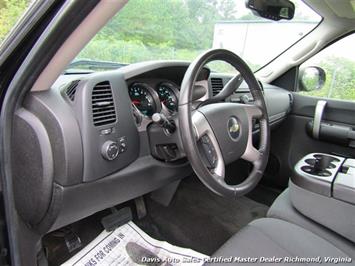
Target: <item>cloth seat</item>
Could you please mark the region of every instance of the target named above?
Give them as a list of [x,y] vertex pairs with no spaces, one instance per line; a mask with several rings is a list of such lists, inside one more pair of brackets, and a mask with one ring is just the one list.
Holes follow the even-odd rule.
[[[322,260],[322,265],[327,265],[326,258],[339,260],[337,265],[354,265],[354,261],[351,261],[350,256],[329,242],[315,234],[297,225],[279,219],[269,218],[263,218],[254,221],[249,224],[230,239],[212,256],[211,261],[208,265],[225,265],[228,259],[232,259],[233,264],[237,265],[256,265],[260,264],[265,265],[282,265],[286,264],[299,265],[320,265],[318,260]],[[335,265],[333,260],[329,265]]]

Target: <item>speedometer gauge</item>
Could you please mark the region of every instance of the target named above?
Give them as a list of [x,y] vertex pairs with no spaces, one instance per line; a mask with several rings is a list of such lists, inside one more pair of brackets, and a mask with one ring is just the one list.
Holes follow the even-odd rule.
[[158,111],[158,107],[156,102],[154,98],[155,91],[147,85],[143,83],[134,83],[129,89],[129,95],[133,104],[136,106],[141,113],[147,116],[151,116]]
[[165,82],[160,84],[157,90],[161,103],[165,105],[170,111],[175,112],[177,111],[178,107],[178,99],[177,97],[178,91],[174,85],[170,83]]

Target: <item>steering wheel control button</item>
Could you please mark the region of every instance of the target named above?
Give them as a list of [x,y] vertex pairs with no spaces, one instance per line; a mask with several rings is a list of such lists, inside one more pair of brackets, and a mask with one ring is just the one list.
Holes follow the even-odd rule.
[[230,118],[229,119],[227,124],[228,132],[228,133],[232,140],[236,141],[238,138],[240,134],[240,125],[237,119],[238,118],[232,117]]
[[208,135],[203,135],[201,138],[202,147],[206,158],[211,168],[215,168],[217,163],[217,154],[215,149]]
[[111,161],[117,158],[118,155],[120,151],[119,147],[117,143],[118,142],[116,142],[109,140],[104,143],[101,149],[101,153],[104,159]]

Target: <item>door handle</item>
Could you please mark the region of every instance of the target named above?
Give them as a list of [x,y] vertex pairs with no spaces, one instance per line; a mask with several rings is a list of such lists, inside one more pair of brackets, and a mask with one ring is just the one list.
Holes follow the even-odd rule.
[[325,107],[326,107],[327,101],[323,100],[319,100],[316,105],[313,124],[312,134],[315,139],[319,139],[319,135],[320,131],[321,123]]

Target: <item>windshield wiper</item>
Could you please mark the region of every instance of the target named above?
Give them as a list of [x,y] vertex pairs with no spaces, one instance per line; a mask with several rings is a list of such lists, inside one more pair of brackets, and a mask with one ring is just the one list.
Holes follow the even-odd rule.
[[124,66],[129,65],[127,64],[108,61],[98,61],[87,59],[80,59],[74,61],[69,64],[65,72],[65,74],[69,74],[80,73],[80,74],[87,73],[91,73],[95,71],[106,70],[111,70],[120,68]]

